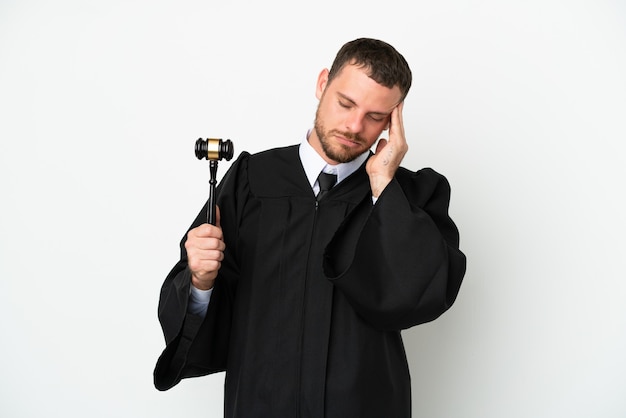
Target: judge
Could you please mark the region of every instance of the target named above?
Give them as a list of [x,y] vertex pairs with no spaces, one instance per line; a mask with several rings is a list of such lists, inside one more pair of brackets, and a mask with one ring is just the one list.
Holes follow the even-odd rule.
[[[330,68],[320,71],[315,90],[319,102],[314,125],[300,144],[256,153],[240,153],[217,188],[218,222],[215,226],[206,223],[205,206],[181,241],[181,259],[172,269],[160,290],[159,317],[167,343],[154,371],[155,387],[166,391],[182,379],[225,371],[224,409],[226,417],[361,417],[411,417],[410,376],[400,331],[436,319],[455,302],[465,271],[465,256],[459,249],[459,232],[448,214],[450,187],[445,177],[431,169],[411,171],[400,166],[408,148],[403,125],[403,102],[411,85],[411,70],[402,55],[384,41],[360,38],[343,45]],[[386,128],[389,139],[380,139],[374,152],[369,151]]]

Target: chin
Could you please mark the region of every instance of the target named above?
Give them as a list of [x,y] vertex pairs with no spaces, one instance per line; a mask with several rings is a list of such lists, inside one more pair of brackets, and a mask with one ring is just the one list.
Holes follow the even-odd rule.
[[363,150],[348,150],[339,146],[334,149],[329,149],[331,148],[324,147],[324,151],[327,157],[332,160],[338,163],[346,163],[352,161],[356,158],[363,153]]

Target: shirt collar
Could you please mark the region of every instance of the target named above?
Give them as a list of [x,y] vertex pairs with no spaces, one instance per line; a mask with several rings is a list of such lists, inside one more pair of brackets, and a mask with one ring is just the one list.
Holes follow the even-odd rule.
[[313,189],[318,176],[321,171],[337,175],[337,184],[346,178],[358,169],[369,156],[369,152],[365,152],[352,161],[345,163],[341,163],[334,165],[328,164],[313,148],[308,141],[310,129],[306,135],[299,148],[299,154],[305,172],[310,185]]

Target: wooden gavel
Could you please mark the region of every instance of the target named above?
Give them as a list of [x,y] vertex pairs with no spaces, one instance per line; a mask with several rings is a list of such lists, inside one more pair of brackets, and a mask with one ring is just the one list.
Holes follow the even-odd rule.
[[207,208],[207,223],[214,225],[216,224],[216,210],[215,191],[217,182],[216,178],[217,172],[218,161],[224,159],[228,161],[233,157],[234,150],[232,141],[228,139],[224,141],[222,139],[208,138],[204,140],[200,137],[195,144],[195,154],[198,159],[205,159],[209,160],[210,168],[209,193],[209,198]]

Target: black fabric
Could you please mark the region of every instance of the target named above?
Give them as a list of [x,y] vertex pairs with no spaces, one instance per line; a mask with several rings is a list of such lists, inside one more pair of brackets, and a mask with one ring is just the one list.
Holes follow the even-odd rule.
[[337,180],[337,175],[335,174],[321,172],[317,178],[320,189],[316,197],[319,202],[329,190],[336,184]]
[[[166,391],[184,378],[225,371],[225,417],[411,417],[410,377],[400,330],[432,320],[450,308],[457,295],[465,270],[465,257],[459,249],[459,232],[447,213],[450,191],[446,178],[428,168],[414,173],[401,168],[373,206],[365,165],[333,188],[317,203],[299,159],[297,145],[252,155],[243,152],[218,186],[217,198],[226,245],[225,256],[213,292],[207,315],[204,319],[185,314],[190,282],[183,237],[180,259],[163,283],[159,305],[159,316],[167,345],[154,370],[155,387]],[[204,207],[191,227],[206,222]]]

